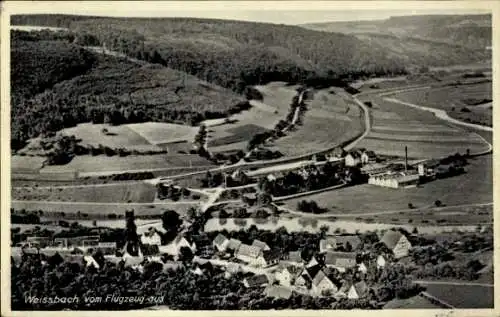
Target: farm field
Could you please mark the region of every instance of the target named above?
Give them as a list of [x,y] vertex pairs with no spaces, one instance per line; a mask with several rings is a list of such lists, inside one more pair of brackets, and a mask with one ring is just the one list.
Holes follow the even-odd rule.
[[239,150],[245,150],[247,143],[256,133],[260,133],[268,130],[272,130],[277,123],[286,117],[293,97],[296,95],[295,86],[287,86],[281,82],[273,82],[263,86],[255,86],[263,95],[263,102],[251,102],[252,106],[250,109],[231,116],[230,121],[223,124],[215,122],[208,129],[208,147],[210,152],[235,152]]
[[405,299],[398,299],[396,298],[388,302],[383,308],[386,309],[441,309],[442,307],[434,304],[429,300],[422,296],[418,295]]
[[[417,208],[433,205],[435,200],[440,200],[445,205],[449,206],[480,203],[492,203],[493,196],[492,155],[469,159],[469,164],[466,168],[467,173],[458,176],[433,181],[415,188],[401,189],[392,189],[366,184],[343,188],[336,190],[285,201],[288,208],[296,211],[298,202],[305,199],[316,201],[320,207],[327,208],[332,214],[343,213],[352,213],[355,217],[356,213],[363,213],[404,210],[408,209],[408,203],[412,203]],[[400,215],[394,214],[392,218],[396,218]]]
[[211,162],[197,155],[180,155],[159,154],[155,155],[133,155],[125,157],[110,157],[102,155],[98,156],[93,156],[87,155],[75,157],[71,162],[65,165],[57,166],[46,166],[40,172],[67,172],[78,171],[82,177],[84,175],[89,176],[101,172],[122,172],[144,170],[166,169],[171,168],[206,166],[213,166]]
[[176,143],[185,141],[189,142],[193,142],[199,128],[192,126],[177,124],[154,122],[147,122],[145,123],[131,124],[125,125],[148,141],[149,143],[157,145],[160,144]]
[[399,93],[392,95],[391,97],[399,100],[421,105],[445,110],[452,117],[463,121],[492,126],[492,82],[475,84],[452,86],[447,86],[439,88],[420,90],[416,90]]
[[322,150],[333,148],[361,134],[364,130],[362,113],[358,105],[346,96],[344,92],[339,91],[334,88],[330,88],[317,91],[313,93],[313,99],[307,102],[307,109],[302,120],[302,125],[297,125],[295,130],[287,132],[287,136],[278,139],[268,146],[273,150],[277,150],[288,156],[296,156],[303,155]]
[[156,194],[156,189],[154,185],[140,182],[135,183],[121,184],[116,184],[108,186],[63,187],[34,187],[12,188],[12,199],[17,200],[21,200],[62,201],[85,202],[101,202],[105,203],[112,202],[127,202],[142,203],[153,202]]
[[358,146],[374,150],[379,154],[394,156],[404,156],[404,147],[408,146],[408,157],[413,158],[438,158],[459,152],[464,153],[469,149],[471,153],[478,153],[488,149],[488,144],[477,134],[446,123],[436,118],[433,114],[394,103],[373,95],[360,97],[360,101],[371,101],[374,105],[370,110],[372,117],[372,129],[365,139],[359,141]]
[[[85,145],[91,145],[95,147],[100,145],[107,146],[114,149],[119,148],[123,148],[131,150],[148,151],[157,151],[161,149],[155,146],[142,136],[126,125],[114,126],[106,124],[98,124],[86,123],[84,124],[80,124],[75,127],[63,129],[60,134],[70,136],[74,136],[78,139],[82,140],[80,144]],[[103,129],[107,129],[107,133],[102,132]]]
[[463,285],[431,284],[425,284],[426,292],[448,303],[456,308],[462,309],[471,308],[493,308],[494,304],[494,299],[493,295],[494,291],[493,287],[480,286],[476,285]]
[[485,205],[483,206],[449,207],[439,208],[432,208],[420,210],[413,210],[366,216],[350,217],[345,218],[359,221],[379,223],[388,223],[396,225],[436,225],[440,226],[447,225],[463,225],[468,224],[472,225],[487,224],[491,224],[493,221],[493,205]]
[[[23,209],[28,210],[42,210],[45,217],[50,217],[51,213],[56,218],[67,219],[73,219],[69,214],[75,215],[79,212],[88,216],[84,219],[101,219],[106,217],[110,214],[120,215],[124,215],[125,211],[133,209],[136,217],[157,215],[161,215],[165,210],[169,209],[174,210],[181,215],[185,215],[189,208],[199,206],[199,202],[193,202],[159,203],[155,204],[151,203],[90,203],[65,202],[63,203],[59,202],[15,201],[11,201],[11,208],[19,210]],[[65,216],[61,217],[59,212],[64,212]]]
[[42,168],[42,164],[46,159],[45,157],[33,156],[29,156],[11,155],[11,169],[12,173],[23,173],[21,172],[30,173],[35,173]]

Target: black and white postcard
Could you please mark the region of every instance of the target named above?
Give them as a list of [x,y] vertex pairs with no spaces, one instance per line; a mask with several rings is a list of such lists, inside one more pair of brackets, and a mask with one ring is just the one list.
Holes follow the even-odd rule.
[[250,311],[260,316],[338,314],[337,310],[361,310],[360,316],[373,310],[398,316],[406,309],[430,316],[472,315],[495,316],[495,276],[494,193],[493,114],[495,73],[493,21],[499,2],[315,2],[193,1],[183,2],[27,2],[6,1],[2,15],[2,316],[25,316],[36,311],[169,311],[169,315],[185,311]]

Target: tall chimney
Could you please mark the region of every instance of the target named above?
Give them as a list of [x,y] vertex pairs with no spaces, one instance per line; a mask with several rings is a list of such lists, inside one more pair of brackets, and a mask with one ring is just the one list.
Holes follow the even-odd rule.
[[408,166],[408,155],[407,146],[405,146],[405,172],[407,172]]

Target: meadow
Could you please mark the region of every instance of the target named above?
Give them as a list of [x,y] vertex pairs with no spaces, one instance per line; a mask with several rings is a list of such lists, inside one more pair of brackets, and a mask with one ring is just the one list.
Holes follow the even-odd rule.
[[144,123],[130,124],[126,125],[127,127],[135,132],[152,144],[158,145],[163,144],[183,142],[193,142],[199,128],[190,126],[177,124],[156,122],[146,122]]
[[490,309],[494,307],[494,288],[485,286],[474,285],[436,284],[423,284],[426,288],[426,292],[442,300],[459,309],[489,308]]
[[[414,188],[400,189],[393,189],[366,184],[342,188],[337,190],[285,201],[287,207],[293,210],[297,210],[297,203],[304,199],[316,201],[320,207],[326,208],[333,214],[351,214],[356,217],[356,214],[407,210],[409,202],[416,208],[432,207],[436,199],[440,200],[445,205],[449,206],[479,203],[492,203],[493,196],[492,156],[488,155],[469,160],[469,164],[466,168],[467,173],[457,176],[433,181]],[[395,213],[391,218],[402,217]]]
[[315,91],[311,94],[313,98],[307,101],[307,109],[302,119],[302,123],[298,125],[285,136],[268,145],[273,150],[277,150],[288,156],[298,156],[333,148],[361,134],[364,129],[362,113],[358,105],[354,103],[346,93],[336,88],[329,88]]
[[483,83],[453,86],[446,86],[437,88],[422,90],[416,90],[398,93],[391,96],[396,99],[416,104],[445,110],[451,117],[468,122],[477,123],[485,125],[492,126],[492,82],[485,82]]
[[120,157],[116,156],[110,157],[102,155],[98,156],[83,155],[75,157],[71,162],[65,165],[57,166],[47,166],[42,169],[40,173],[49,172],[72,172],[77,171],[80,177],[106,175],[123,172],[167,170],[178,168],[196,167],[201,166],[206,167],[213,166],[213,163],[195,154],[189,155],[180,155],[159,154],[155,155],[133,155],[125,157]]
[[272,82],[268,84],[254,87],[261,92],[263,96],[262,102],[251,102],[252,106],[249,110],[243,111],[230,117],[228,122],[208,127],[208,147],[211,152],[235,152],[239,150],[245,150],[249,141],[255,134],[274,129],[274,126],[281,120],[286,118],[293,97],[297,94],[295,90],[297,86],[287,86],[282,82]]
[[109,203],[113,202],[132,203],[146,203],[154,201],[156,193],[156,186],[142,182],[133,182],[135,183],[115,184],[108,184],[104,186],[95,185],[97,186],[53,187],[32,187],[12,188],[12,199],[17,200],[25,200],[30,201],[34,200],[47,201],[78,202],[96,202]]
[[408,146],[408,157],[413,158],[437,158],[456,153],[465,154],[468,148],[471,153],[479,153],[488,149],[488,144],[477,134],[446,123],[436,118],[433,114],[394,103],[374,95],[362,95],[359,100],[372,102],[373,106],[370,110],[372,121],[372,128],[369,134],[357,146],[375,150],[378,154],[393,156],[405,156],[405,146]]
[[[114,126],[107,124],[100,124],[84,123],[70,128],[62,129],[61,134],[69,136],[74,136],[78,139],[81,139],[80,145],[90,145],[96,147],[100,145],[109,147],[113,149],[122,148],[130,150],[147,151],[159,151],[160,148],[151,144],[148,140],[126,125]],[[107,133],[103,132],[103,128],[107,130]]]

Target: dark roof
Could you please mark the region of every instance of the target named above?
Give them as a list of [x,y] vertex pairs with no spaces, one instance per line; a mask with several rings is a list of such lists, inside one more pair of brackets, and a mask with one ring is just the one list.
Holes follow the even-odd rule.
[[361,157],[361,153],[358,151],[352,151],[347,154],[350,155],[354,158],[359,158]]
[[273,261],[271,260],[276,260],[280,259],[281,255],[281,254],[279,251],[275,250],[266,250],[268,251],[263,251],[263,256],[266,262]]
[[317,275],[317,274],[321,269],[320,265],[314,265],[316,266],[309,267],[305,269],[303,275],[306,273],[307,276],[308,274],[311,279]]
[[246,280],[250,288],[251,287],[260,286],[266,284],[270,282],[265,274],[261,274],[259,275],[255,275],[248,278],[246,278]]
[[388,248],[392,250],[396,245],[399,241],[403,235],[401,232],[393,230],[388,230],[383,236],[381,240],[379,241],[381,242],[387,246]]
[[376,155],[374,151],[365,151],[364,153],[369,157],[376,157]]
[[333,284],[334,284],[333,282],[324,271],[320,270],[315,276],[312,281],[313,286],[314,285],[317,285],[321,283],[322,280],[326,278],[327,279]]
[[298,275],[303,272],[303,268],[291,265],[288,265],[286,268],[286,269],[290,274],[294,276]]

